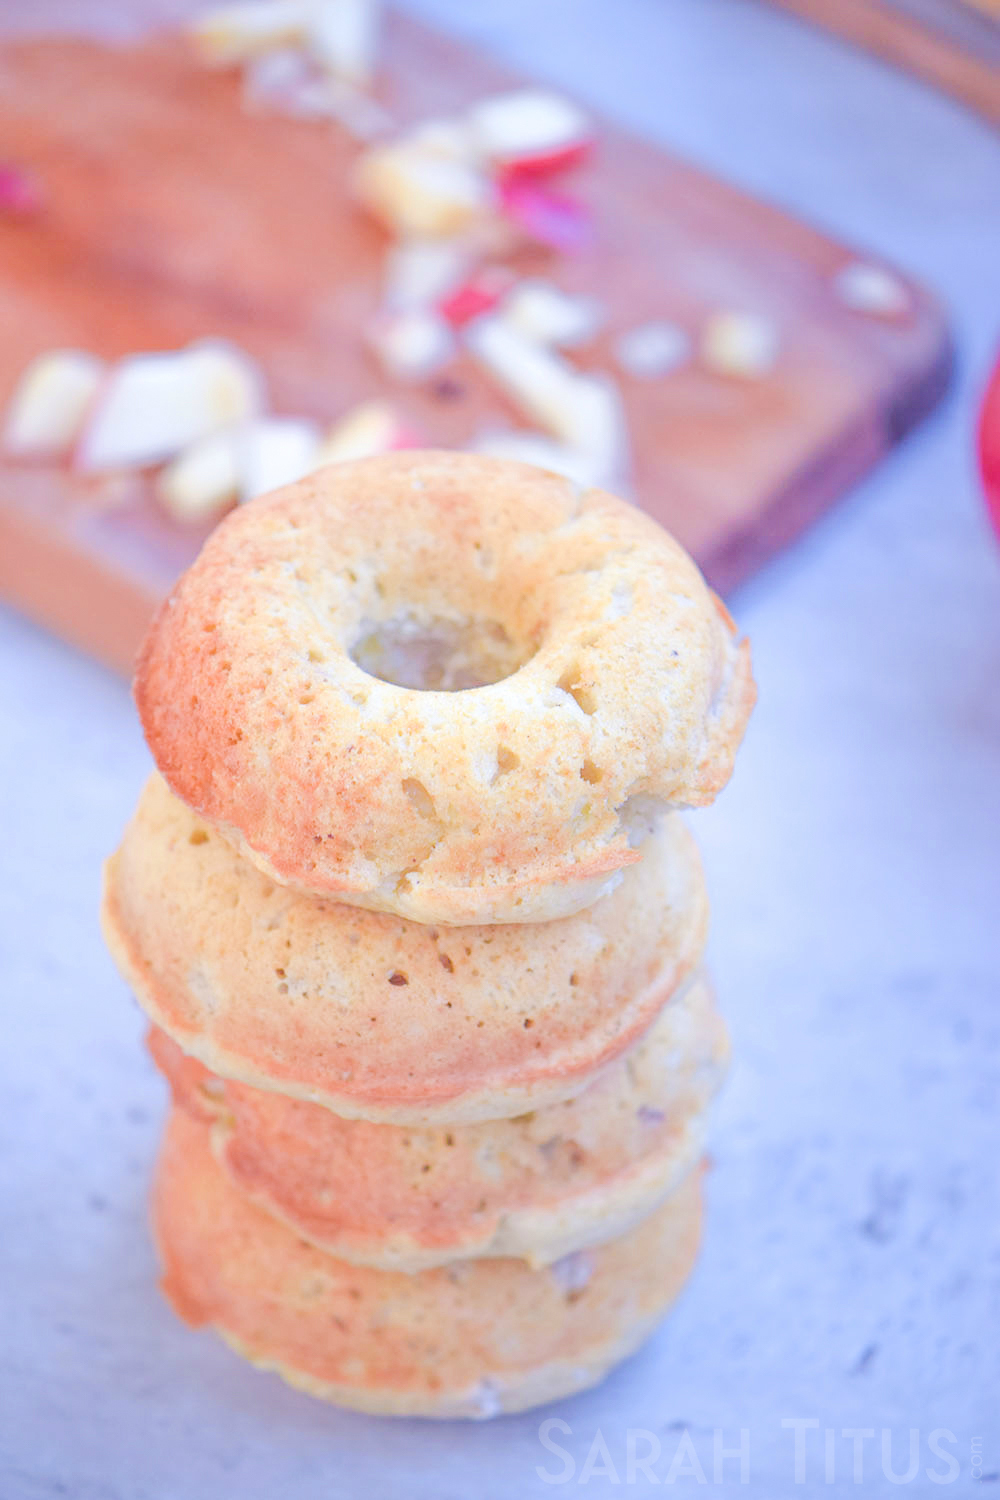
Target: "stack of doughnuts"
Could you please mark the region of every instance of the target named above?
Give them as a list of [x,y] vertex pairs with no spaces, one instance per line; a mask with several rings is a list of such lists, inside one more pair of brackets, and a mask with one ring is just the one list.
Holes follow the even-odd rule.
[[630,504],[530,466],[451,453],[406,452],[327,469],[237,510],[219,526],[155,619],[138,664],[135,697],[157,769],[107,870],[103,916],[108,945],[151,1020],[150,1048],[173,1099],[154,1192],[154,1220],[168,1298],[190,1324],[210,1324],[254,1363],[321,1397],[370,1412],[482,1417],[530,1406],[590,1385],[643,1339],[679,1291],[697,1252],[705,1114],[725,1067],[727,1039],[701,968],[708,907],[696,849],[677,809],[708,803],[725,783],[755,695],[746,645],[682,548]]

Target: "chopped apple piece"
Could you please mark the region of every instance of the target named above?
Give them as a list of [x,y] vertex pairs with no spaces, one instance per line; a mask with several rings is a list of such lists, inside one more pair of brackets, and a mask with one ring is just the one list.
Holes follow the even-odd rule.
[[559,170],[571,165],[583,157],[592,146],[593,134],[589,121],[581,109],[563,96],[545,90],[525,89],[485,99],[470,111],[468,121],[479,149],[498,168],[534,174]]
[[595,298],[569,295],[553,284],[538,280],[521,282],[506,299],[503,306],[503,316],[519,333],[538,343],[567,348],[577,347],[590,341],[600,326],[604,315],[601,305]]
[[481,434],[470,447],[471,451],[487,456],[524,462],[566,477],[583,486],[592,487],[605,481],[592,456],[554,440],[539,432],[521,430],[488,432]]
[[291,110],[299,91],[311,82],[307,60],[301,51],[289,47],[264,53],[251,59],[243,71],[242,96],[244,104],[249,110],[276,109]]
[[376,400],[364,403],[350,411],[327,432],[321,444],[316,460],[316,467],[374,456],[415,444],[415,437],[405,427],[390,403]]
[[620,394],[609,377],[581,373],[560,356],[529,340],[508,325],[499,314],[491,314],[470,324],[464,337],[472,354],[493,376],[522,412],[562,443],[591,457],[601,482],[608,485],[624,475],[627,453],[627,434]]
[[910,305],[910,297],[906,287],[897,277],[883,267],[870,263],[854,262],[843,267],[836,277],[834,285],[842,303],[852,310],[883,318],[896,318],[907,312]]
[[701,359],[706,367],[717,373],[738,378],[753,379],[764,375],[773,368],[778,356],[780,341],[777,327],[771,320],[759,314],[735,311],[726,311],[712,314],[704,328],[701,341]]
[[76,441],[105,377],[106,365],[97,356],[81,350],[65,349],[44,353],[31,362],[21,376],[9,404],[3,436],[3,448],[10,454],[20,457],[54,458],[64,455]]
[[650,321],[623,333],[617,341],[615,353],[619,364],[626,373],[640,379],[652,379],[666,375],[686,363],[691,356],[691,341],[684,329],[667,321]]
[[332,76],[307,76],[287,92],[282,103],[288,115],[307,120],[333,119],[357,141],[365,144],[387,133],[391,126],[391,117],[372,97],[346,81]]
[[316,468],[320,444],[319,429],[313,421],[297,418],[267,418],[248,424],[240,435],[238,460],[240,481],[240,500],[244,502],[292,483],[304,477]]
[[403,242],[389,251],[385,264],[384,305],[389,311],[398,312],[437,305],[464,281],[472,258],[472,250],[465,241],[457,240],[423,240]]
[[363,88],[369,85],[374,74],[381,20],[381,0],[311,0],[307,29],[307,46],[314,60],[331,73]]
[[385,372],[398,380],[421,381],[441,369],[454,355],[455,345],[451,329],[442,316],[433,310],[418,308],[380,318],[373,327],[370,337],[371,345]]
[[412,142],[405,141],[372,148],[361,157],[356,170],[355,185],[360,200],[394,234],[404,238],[422,239],[456,236],[490,211],[493,201],[492,186],[484,175],[462,162],[425,150]]
[[266,390],[263,376],[259,368],[244,351],[226,341],[205,339],[190,345],[182,354],[187,366],[203,384],[207,408],[205,415],[206,431],[258,417],[266,406]]
[[204,436],[256,416],[264,404],[262,380],[255,364],[235,346],[208,340],[179,351],[134,355],[119,362],[113,369],[99,397],[76,453],[76,465],[85,472],[153,465],[165,461]]
[[490,265],[458,287],[439,304],[439,310],[448,323],[455,327],[460,327],[491,310],[504,300],[514,283],[514,275],[507,267]]
[[196,19],[187,29],[201,60],[213,66],[224,66],[243,62],[262,53],[300,43],[304,40],[308,17],[308,7],[304,0],[247,0],[247,2],[223,6]]
[[183,451],[159,473],[156,484],[156,495],[163,506],[175,519],[184,523],[197,523],[210,519],[237,498],[240,489],[241,471],[241,434],[239,428],[212,434],[199,440]]
[[594,478],[592,482],[624,492],[630,463],[628,431],[624,405],[619,388],[609,375],[577,375],[574,404],[564,421],[565,436],[570,445],[592,460]]
[[467,163],[477,164],[480,159],[475,139],[466,122],[460,119],[443,117],[426,120],[409,131],[407,139],[412,145],[429,154]]
[[540,422],[555,437],[570,441],[576,436],[577,387],[584,377],[561,357],[525,338],[497,314],[475,320],[466,331],[466,341],[474,357],[489,371],[526,415]]

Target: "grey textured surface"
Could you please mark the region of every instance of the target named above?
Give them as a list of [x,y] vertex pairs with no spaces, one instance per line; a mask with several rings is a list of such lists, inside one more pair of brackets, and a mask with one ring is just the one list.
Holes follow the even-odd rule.
[[[734,1037],[736,1064],[717,1119],[706,1250],[676,1313],[645,1351],[596,1392],[538,1414],[475,1427],[377,1422],[323,1408],[243,1366],[209,1335],[184,1331],[157,1297],[143,1201],[164,1098],[140,1047],[141,1022],[101,946],[95,920],[99,864],[127,815],[148,764],[125,687],[16,618],[0,614],[0,1006],[0,1500],[304,1500],[515,1497],[565,1491],[645,1493],[654,1478],[698,1485],[694,1453],[712,1483],[714,1429],[729,1449],[749,1430],[749,1495],[856,1492],[852,1429],[860,1429],[861,1490],[899,1493],[882,1472],[882,1429],[891,1433],[895,1471],[906,1472],[909,1429],[919,1430],[919,1473],[902,1492],[937,1494],[953,1468],[930,1449],[931,1434],[957,1464],[955,1491],[996,1479],[1000,1466],[1000,1230],[997,1183],[1000,957],[996,938],[1000,815],[1000,568],[973,482],[971,415],[1000,323],[1000,144],[956,106],[776,14],[736,0],[433,0],[421,7],[743,183],[899,260],[939,288],[955,320],[962,364],[946,406],[809,538],[733,602],[755,645],[762,697],[732,788],[698,820],[715,902],[713,962]],[[627,1429],[655,1433],[663,1455],[629,1484]],[[576,1466],[564,1484],[546,1482],[569,1466],[539,1441],[539,1422],[554,1416],[570,1426],[549,1431]],[[810,1418],[803,1485],[795,1484],[793,1418]],[[824,1482],[824,1428],[834,1432],[835,1480]],[[60,0],[40,0],[30,16],[58,20]],[[739,1461],[726,1461],[724,1483],[739,1486]],[[632,1438],[640,1459],[653,1440]]]

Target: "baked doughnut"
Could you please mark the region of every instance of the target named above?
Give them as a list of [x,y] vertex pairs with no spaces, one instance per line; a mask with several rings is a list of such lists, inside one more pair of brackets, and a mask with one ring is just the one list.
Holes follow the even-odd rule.
[[649,518],[624,501],[530,466],[458,453],[408,451],[329,468],[235,510],[220,524],[159,612],[139,657],[135,697],[153,757],[174,791],[277,883],[430,924],[543,921],[577,912],[608,890],[632,862],[651,815],[664,808],[709,803],[726,781],[755,695],[747,646],[685,552]]
[[176,1106],[211,1126],[214,1153],[236,1186],[314,1245],[348,1262],[412,1273],[461,1258],[510,1255],[540,1266],[628,1231],[671,1192],[703,1152],[706,1109],[720,1084],[727,1054],[726,1033],[706,984],[698,983],[667,1007],[646,1036],[574,1099],[515,1118],[459,1127],[410,1128],[342,1119],[323,1107],[218,1078],[155,1027],[148,1038],[154,1060],[168,1079]]
[[644,1339],[680,1290],[695,1259],[700,1225],[700,1173],[695,1170],[663,1205],[629,1234],[593,1250],[580,1252],[545,1269],[532,1269],[516,1258],[463,1261],[413,1275],[349,1265],[312,1247],[237,1191],[212,1156],[207,1126],[176,1110],[168,1126],[154,1191],[154,1228],[164,1268],[163,1289],[178,1314],[193,1325],[211,1324],[233,1347],[261,1368],[275,1371],[293,1385],[337,1404],[375,1413],[481,1418],[532,1406],[591,1386]]
[[326,1105],[345,1116],[395,1123],[458,1123],[515,1115],[571,1096],[642,1034],[697,966],[706,936],[707,902],[696,847],[681,818],[672,813],[650,839],[648,854],[612,892],[586,911],[553,923],[455,929],[420,926],[404,919],[298,894],[268,880],[152,776],[118,852],[107,863],[103,922],[109,948],[151,1019],[216,1074]]

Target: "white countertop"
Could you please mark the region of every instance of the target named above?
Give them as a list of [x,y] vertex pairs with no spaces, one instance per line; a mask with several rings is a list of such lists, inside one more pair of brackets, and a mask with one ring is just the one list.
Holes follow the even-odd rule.
[[[18,618],[0,612],[0,994],[0,1500],[403,1500],[491,1500],[565,1492],[645,1494],[649,1477],[627,1471],[627,1428],[655,1432],[663,1452],[650,1471],[663,1482],[686,1429],[710,1483],[715,1428],[731,1449],[749,1429],[751,1496],[854,1492],[852,1429],[873,1430],[860,1444],[864,1493],[884,1489],[880,1432],[890,1429],[896,1471],[906,1471],[909,1428],[919,1429],[919,1475],[903,1493],[943,1493],[925,1472],[950,1473],[928,1446],[931,1432],[959,1464],[956,1490],[1000,1473],[1000,1215],[997,1210],[1000,1043],[1000,560],[974,480],[972,406],[1000,332],[1000,142],[954,103],[746,0],[425,0],[421,7],[759,192],[899,261],[939,290],[954,319],[961,359],[956,386],[939,412],[796,549],[738,595],[733,607],[753,639],[762,697],[731,789],[697,821],[714,897],[713,964],[734,1037],[735,1069],[717,1116],[705,1252],[677,1310],[646,1350],[597,1391],[538,1413],[476,1426],[375,1421],[326,1408],[245,1367],[210,1335],[186,1332],[158,1297],[144,1199],[165,1097],[141,1046],[142,1022],[102,947],[96,924],[98,872],[139,790],[148,762],[125,686]],[[539,1422],[557,1416],[571,1427],[549,1430],[576,1466],[571,1480],[547,1483],[568,1465],[539,1441]],[[794,1418],[807,1418],[805,1485],[794,1485]],[[824,1428],[834,1431],[835,1482],[823,1483]],[[682,1446],[677,1484],[697,1484],[689,1449]],[[739,1461],[727,1461],[724,1482],[738,1486]]]

